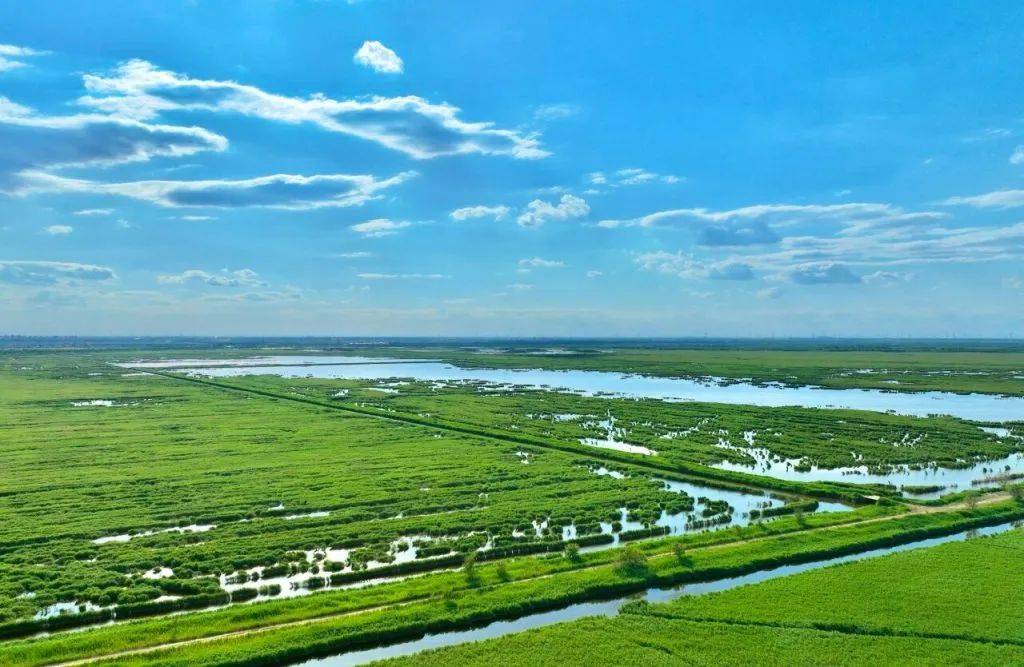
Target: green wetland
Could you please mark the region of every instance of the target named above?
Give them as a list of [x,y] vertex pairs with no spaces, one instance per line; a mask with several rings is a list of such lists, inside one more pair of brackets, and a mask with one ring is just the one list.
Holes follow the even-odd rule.
[[[790,566],[808,568],[875,550],[918,546],[920,555],[977,544],[1009,544],[987,568],[998,572],[1020,553],[1016,532],[955,544],[923,548],[969,530],[1006,530],[1024,515],[1019,484],[1024,472],[1024,412],[1017,412],[1024,356],[1016,352],[876,352],[549,348],[525,349],[415,347],[406,345],[312,352],[307,349],[197,349],[5,350],[0,357],[0,664],[277,664],[322,658],[329,665],[356,664],[388,655],[386,647],[438,636],[443,646],[485,637],[487,627],[542,628],[498,639],[509,647],[461,646],[413,658],[485,664],[510,650],[516,661],[669,659],[699,644],[710,663],[718,647],[762,633],[761,652],[722,653],[720,662],[774,658],[770,646],[843,651],[854,662],[905,654],[927,663],[924,645],[903,649],[917,624],[876,626],[857,616],[858,632],[841,639],[820,624],[855,623],[836,615],[757,616],[755,602],[736,603],[750,618],[701,611],[690,594],[666,605],[622,605],[625,595],[661,601],[701,582],[712,588]],[[940,404],[935,410],[840,407],[802,403],[711,401],[635,390],[649,380],[655,388],[669,381],[730,391],[858,392],[895,405]],[[962,637],[991,637],[961,628],[928,639],[950,655],[981,662],[1012,661],[1024,639],[1000,635],[996,649]],[[905,558],[906,553],[764,582],[722,596]],[[541,627],[588,614],[593,604],[615,617]],[[643,634],[669,638],[661,648],[634,645]],[[573,387],[575,373],[599,373],[600,383]],[[581,643],[563,646],[563,626]],[[553,647],[529,656],[526,645]],[[522,368],[542,374],[523,382]]]
[[384,664],[393,665],[500,664],[501,656],[516,656],[517,663],[541,665],[564,659],[572,663],[618,664],[635,659],[654,664],[736,664],[742,662],[761,664],[952,664],[966,659],[970,664],[1019,664],[1024,658],[1024,608],[1015,581],[1024,575],[1024,530],[1017,529],[993,536],[971,536],[967,540],[835,566],[706,595],[688,595],[667,603],[632,602],[622,607],[617,618],[588,618],[490,641],[424,653]]

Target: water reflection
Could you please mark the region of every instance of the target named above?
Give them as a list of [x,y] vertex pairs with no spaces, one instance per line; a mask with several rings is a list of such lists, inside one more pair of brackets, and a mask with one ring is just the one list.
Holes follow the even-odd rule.
[[615,616],[624,602],[640,598],[652,602],[666,602],[684,596],[702,595],[838,564],[852,562],[903,551],[933,546],[948,542],[965,540],[974,535],[990,535],[1013,529],[1013,524],[1006,524],[978,529],[845,556],[798,564],[769,568],[745,575],[665,589],[652,588],[639,595],[633,595],[607,601],[582,603],[551,611],[527,615],[511,621],[500,621],[469,630],[426,635],[419,639],[375,648],[344,653],[301,663],[304,667],[350,667],[388,658],[411,655],[422,651],[500,637],[532,629],[592,616]]
[[[894,392],[870,389],[831,389],[805,386],[791,387],[777,384],[757,385],[745,382],[723,382],[717,378],[699,380],[624,374],[612,372],[571,370],[462,368],[442,362],[401,361],[355,357],[327,357],[277,356],[254,360],[219,360],[199,366],[200,360],[190,360],[190,373],[214,378],[252,374],[273,374],[289,377],[377,380],[399,378],[430,382],[483,382],[507,388],[515,387],[561,389],[589,396],[652,398],[673,401],[696,401],[776,407],[791,406],[858,409],[918,416],[944,414],[976,421],[1000,422],[1020,419],[1024,414],[1024,398],[981,394],[957,394],[945,392]],[[174,361],[162,361],[127,364],[122,364],[127,367],[175,367]],[[344,365],[302,365],[311,363]]]

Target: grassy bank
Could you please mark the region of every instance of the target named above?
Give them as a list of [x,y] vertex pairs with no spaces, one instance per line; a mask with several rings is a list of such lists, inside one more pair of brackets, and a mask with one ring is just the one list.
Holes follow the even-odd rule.
[[[473,588],[445,592],[441,597],[407,605],[346,616],[326,618],[312,623],[195,643],[114,659],[115,664],[150,664],[173,665],[219,664],[269,665],[420,636],[431,633],[471,626],[582,601],[624,594],[644,588],[733,576],[781,564],[820,559],[890,545],[1024,516],[1024,508],[1010,502],[968,510],[912,516],[817,531],[807,531],[714,547],[686,549],[683,557],[674,552],[647,555],[642,567],[625,570],[615,563],[538,578],[491,585],[483,579]],[[73,658],[82,644],[43,640],[5,647],[0,659],[15,664],[42,664]],[[112,637],[108,649],[117,645],[116,637]]]

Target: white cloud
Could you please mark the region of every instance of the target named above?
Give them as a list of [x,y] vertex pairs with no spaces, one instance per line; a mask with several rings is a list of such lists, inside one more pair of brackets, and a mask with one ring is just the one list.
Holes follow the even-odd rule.
[[374,238],[387,236],[395,234],[401,229],[410,227],[412,223],[405,221],[393,221],[386,219],[380,218],[352,225],[350,229],[367,237]]
[[50,286],[60,284],[68,284],[79,281],[102,281],[114,279],[116,275],[113,270],[107,267],[86,264],[66,262],[32,261],[0,261],[0,282],[19,285],[38,286]]
[[517,223],[521,226],[530,228],[540,226],[549,221],[556,220],[565,220],[587,215],[590,210],[585,200],[573,195],[566,194],[561,197],[559,203],[555,205],[541,200],[533,200],[527,206],[525,211],[518,216]]
[[639,168],[629,168],[617,170],[616,175],[618,177],[617,184],[626,186],[633,185],[637,185],[657,181],[672,184],[679,182],[680,178],[674,175],[661,175]]
[[671,253],[664,251],[656,251],[634,255],[634,261],[641,269],[675,276],[686,279],[737,280],[751,280],[755,277],[752,265],[744,260],[732,258],[720,261],[702,261],[682,252]]
[[304,298],[302,291],[293,287],[287,287],[280,290],[265,290],[253,292],[229,292],[203,293],[201,301],[206,302],[232,304],[271,303],[284,303],[293,302]]
[[580,108],[576,105],[565,103],[555,103],[553,104],[541,105],[534,110],[534,118],[541,121],[546,121],[559,120],[572,117],[580,113]]
[[375,254],[367,251],[355,251],[351,252],[339,253],[334,256],[342,259],[358,259],[371,258]]
[[565,266],[564,261],[543,259],[539,257],[532,257],[534,258],[522,259],[519,260],[518,265],[523,268],[560,268]]
[[1010,163],[1016,165],[1024,164],[1024,144],[1016,147],[1014,151],[1011,155],[1009,159]]
[[599,270],[589,270],[585,273],[587,278],[596,278],[601,277],[605,274]]
[[789,270],[787,277],[793,282],[803,284],[849,284],[862,282],[862,277],[852,272],[849,267],[835,262],[821,262],[799,265]]
[[534,285],[525,283],[514,283],[508,285],[507,288],[516,291],[527,291],[533,289]]
[[[634,260],[641,269],[689,278],[746,279],[757,277],[806,284],[848,284],[861,283],[890,284],[909,280],[913,274],[897,271],[896,267],[921,264],[954,264],[1024,260],[1024,223],[978,226],[952,225],[950,214],[931,211],[907,211],[889,204],[862,203],[834,205],[760,205],[724,211],[701,209],[681,209],[664,211],[630,221],[614,221],[610,226],[662,227],[681,223],[696,230],[698,243],[710,252],[728,247],[730,255],[697,259],[688,254],[662,251],[637,255]],[[760,225],[776,236],[771,243],[753,243]],[[1005,206],[1009,199],[1001,194],[997,204]],[[799,223],[799,232],[790,231]]]
[[755,276],[751,265],[742,261],[733,259],[729,259],[709,265],[706,270],[706,277],[715,280],[753,280]]
[[364,42],[354,55],[353,59],[356,63],[372,69],[378,73],[399,74],[403,72],[403,61],[394,51],[388,48],[378,41],[369,40]]
[[1024,206],[1024,190],[1020,189],[1001,190],[973,196],[958,196],[948,198],[941,203],[948,205],[965,205],[977,208],[994,208],[1003,209]]
[[1004,139],[1013,135],[1013,131],[1007,128],[992,127],[994,128],[985,128],[962,138],[962,141],[969,143],[983,142],[988,141]]
[[335,99],[319,94],[306,98],[291,97],[270,93],[256,87],[229,81],[194,79],[161,69],[145,61],[134,60],[123,64],[108,76],[85,75],[85,86],[92,94],[78,99],[81,104],[122,115],[145,119],[170,111],[195,111],[239,114],[287,124],[312,124],[324,130],[369,140],[417,159],[463,154],[505,155],[521,159],[535,159],[549,156],[534,136],[497,128],[488,122],[467,122],[460,119],[458,108],[448,104],[435,104],[417,96]]
[[539,195],[560,195],[569,192],[569,188],[561,185],[554,185],[550,186],[539,187],[534,192]]
[[75,211],[73,215],[86,217],[95,216],[107,216],[113,213],[113,209],[105,208],[97,208],[93,209],[86,209]]
[[111,183],[65,178],[38,172],[24,173],[18,194],[55,193],[83,193],[129,197],[165,207],[202,207],[225,208],[256,207],[296,210],[357,206],[377,197],[380,191],[400,184],[416,175],[415,172],[404,172],[390,178],[379,180],[369,175],[332,174],[307,176],[286,174],[279,174],[240,180],[207,180],[185,181],[159,180]]
[[449,278],[449,276],[442,274],[405,273],[401,274],[381,273],[360,273],[356,276],[365,280],[437,280]]
[[492,217],[496,221],[502,220],[510,211],[509,207],[503,205],[493,206],[478,205],[474,206],[465,207],[453,210],[449,216],[455,220],[462,221],[470,219],[476,219],[486,217]]
[[829,261],[848,265],[877,266],[893,266],[932,263],[970,263],[1019,259],[1024,257],[1024,222],[1005,226],[948,228],[943,226],[908,226],[868,231],[862,234],[830,237],[794,237],[783,239],[780,252],[757,257],[761,264],[784,267],[796,263]]
[[633,186],[656,182],[668,184],[675,184],[681,182],[683,178],[673,175],[664,175],[639,168],[624,168],[609,174],[600,171],[592,172],[586,175],[587,181],[593,185],[605,185],[613,187]]
[[210,273],[197,269],[189,269],[179,274],[167,275],[161,275],[157,277],[157,282],[164,284],[182,285],[189,284],[202,284],[219,287],[263,287],[267,284],[258,278],[258,274],[250,269],[245,268],[232,271],[224,269],[217,273]]
[[908,282],[913,279],[914,274],[906,272],[899,272],[879,270],[863,276],[863,281],[867,283],[872,283],[886,285],[902,282]]
[[42,51],[30,48],[7,44],[0,44],[0,72],[9,71],[27,66],[27,64],[20,59],[46,55],[50,52]]
[[[673,222],[692,223],[723,223],[744,220],[764,220],[768,222],[785,225],[808,220],[855,221],[871,224],[889,221],[895,216],[903,214],[902,210],[889,204],[879,203],[848,203],[825,205],[759,204],[740,208],[717,211],[704,208],[690,208],[663,210],[634,219],[611,219],[599,221],[597,226],[605,228],[636,227],[650,228],[657,227],[671,227]],[[934,217],[942,217],[944,214],[928,213]]]
[[90,166],[101,167],[125,163],[146,161],[159,157],[178,157],[206,151],[223,151],[228,145],[226,138],[201,128],[154,124],[128,119],[95,114],[60,116],[39,115],[0,96],[0,191],[18,193],[26,180],[36,176],[41,172],[68,167]]
[[51,225],[43,229],[46,233],[52,236],[70,235],[73,231],[73,227],[66,225]]

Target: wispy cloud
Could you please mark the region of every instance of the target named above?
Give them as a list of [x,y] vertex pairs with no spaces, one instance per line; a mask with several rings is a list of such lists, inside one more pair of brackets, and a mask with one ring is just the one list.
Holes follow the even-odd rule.
[[824,262],[799,265],[789,270],[788,277],[793,282],[801,284],[845,284],[858,283],[862,282],[862,277],[856,274],[847,266],[833,262]]
[[417,96],[334,99],[319,94],[306,98],[283,96],[231,81],[194,79],[161,69],[143,60],[133,60],[123,64],[109,75],[85,75],[84,82],[91,94],[79,98],[80,104],[125,116],[149,119],[166,112],[200,111],[238,114],[286,124],[311,124],[327,131],[362,138],[419,159],[461,154],[505,155],[520,159],[535,159],[547,156],[536,137],[513,130],[500,129],[488,122],[467,122],[459,118],[460,108],[447,104],[435,104]]
[[396,234],[400,230],[410,227],[413,223],[406,221],[394,221],[382,218],[378,218],[350,226],[350,229],[366,237],[374,238],[388,236]]
[[158,157],[178,157],[206,151],[223,151],[229,144],[224,137],[201,128],[146,123],[141,121],[95,114],[82,114],[67,116],[49,116],[36,114],[31,110],[0,96],[0,191],[17,193],[28,187],[25,183],[39,177],[42,173],[66,167],[96,166],[101,167],[132,162],[142,162]]
[[558,260],[550,260],[537,257],[520,259],[518,263],[519,267],[526,268],[560,268],[565,266],[565,262]]
[[914,274],[909,272],[890,271],[880,270],[862,276],[863,281],[867,283],[886,285],[896,284],[897,283],[908,282],[913,279]]
[[663,251],[647,252],[634,255],[634,261],[641,269],[688,279],[737,280],[751,280],[755,277],[751,264],[735,259],[711,262],[696,259],[690,255],[681,251],[674,253]]
[[971,196],[956,196],[948,198],[941,203],[948,205],[965,205],[977,208],[992,208],[1003,209],[1024,206],[1024,189],[1012,189],[1010,190],[1002,190]]
[[1004,139],[1013,136],[1013,131],[1007,128],[993,127],[988,128],[984,128],[978,131],[963,137],[962,140],[966,143],[971,143],[984,142]]
[[[641,269],[692,279],[719,279],[748,280],[759,276],[800,284],[888,284],[905,279],[908,274],[892,269],[905,264],[970,263],[1024,258],[1024,223],[983,227],[949,226],[949,215],[932,211],[909,211],[887,204],[861,204],[831,205],[761,205],[723,211],[703,209],[675,209],[628,221],[624,226],[663,227],[681,223],[695,229],[699,246],[711,251],[730,247],[732,254],[726,257],[696,258],[691,253],[658,251],[636,255],[635,260]],[[804,223],[800,233],[790,231],[796,223]]]
[[25,47],[7,44],[0,44],[0,73],[20,68],[26,67],[27,64],[24,59],[38,56],[47,55],[49,51],[43,51]]
[[18,194],[53,193],[83,193],[127,197],[171,208],[192,207],[233,208],[256,207],[295,210],[358,206],[378,196],[379,192],[398,185],[415,176],[415,172],[404,172],[386,179],[379,179],[369,175],[330,174],[309,176],[281,174],[238,180],[201,180],[191,181],[159,180],[109,183],[67,178],[37,172],[24,175]]
[[51,225],[44,228],[45,233],[52,236],[62,236],[71,234],[73,231],[73,227],[66,225]]
[[0,282],[18,285],[37,286],[48,286],[74,283],[78,281],[104,281],[116,278],[114,271],[107,267],[69,262],[31,261],[0,261]]
[[772,244],[780,240],[779,234],[763,222],[755,221],[741,224],[714,224],[704,227],[698,232],[697,243],[704,246],[742,246]]
[[580,112],[580,107],[576,105],[565,103],[555,103],[538,106],[534,109],[534,118],[541,121],[549,121],[565,119],[578,115]]
[[451,218],[458,221],[462,221],[487,217],[491,217],[496,221],[502,220],[510,211],[509,207],[503,205],[493,206],[478,205],[465,207],[453,210],[450,214]]
[[587,179],[590,184],[598,186],[619,187],[633,186],[651,183],[675,184],[683,180],[680,176],[660,174],[641,168],[625,168],[609,173],[598,171],[587,174]]
[[224,269],[216,273],[211,273],[198,269],[192,269],[186,270],[179,274],[157,276],[157,283],[175,285],[200,284],[218,287],[263,287],[267,284],[258,278],[258,274],[253,270],[245,268],[231,271]]
[[382,281],[391,280],[439,280],[449,278],[449,276],[443,274],[431,273],[427,274],[421,273],[360,273],[356,276],[364,280],[378,280]]
[[356,63],[374,70],[379,73],[396,74],[402,73],[404,65],[402,59],[393,51],[378,41],[369,40],[364,42],[354,55],[353,59]]
[[847,203],[825,205],[761,204],[717,211],[705,208],[689,208],[662,210],[641,217],[628,219],[608,219],[599,221],[597,226],[605,228],[636,227],[650,228],[665,227],[696,222],[709,223],[723,223],[741,220],[758,220],[787,225],[797,221],[816,220],[881,222],[903,213],[901,209],[885,203]]
[[92,209],[86,209],[75,211],[73,215],[86,217],[97,216],[108,216],[113,213],[113,209],[105,208],[96,208]]

